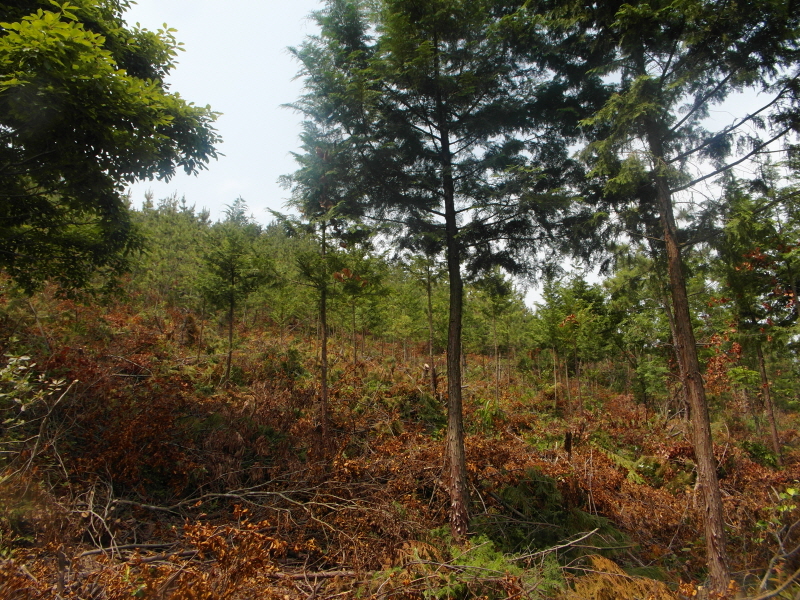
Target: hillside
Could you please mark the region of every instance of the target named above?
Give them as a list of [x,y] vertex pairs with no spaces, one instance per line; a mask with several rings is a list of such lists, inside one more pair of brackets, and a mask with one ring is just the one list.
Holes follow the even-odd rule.
[[[388,597],[689,598],[704,577],[703,547],[686,419],[587,377],[579,388],[573,379],[570,394],[580,394],[584,412],[568,411],[564,383],[555,387],[534,371],[503,363],[497,399],[493,358],[469,353],[466,362],[466,444],[472,515],[469,539],[454,543],[447,524],[448,501],[443,474],[444,404],[430,393],[424,365],[429,360],[424,346],[365,339],[354,364],[347,335],[332,342],[330,381],[331,436],[323,440],[315,424],[317,341],[282,330],[264,315],[238,327],[232,379],[224,383],[225,352],[208,352],[219,329],[178,309],[146,314],[136,297],[86,305],[44,293],[30,300],[4,295],[3,350],[8,358],[24,347],[29,358],[10,358],[2,373],[3,449],[4,463],[0,520],[3,598],[303,598]],[[784,465],[779,468],[740,404],[716,405],[713,428],[735,583],[754,595],[762,578],[772,588],[794,570],[799,469],[795,413],[782,411],[779,421]],[[199,328],[205,328],[205,346],[198,344]]]

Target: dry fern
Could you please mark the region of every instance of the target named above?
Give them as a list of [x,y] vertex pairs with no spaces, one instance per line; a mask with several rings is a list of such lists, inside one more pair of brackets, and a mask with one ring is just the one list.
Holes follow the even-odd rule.
[[586,569],[586,575],[576,578],[573,583],[573,590],[569,591],[563,596],[564,600],[676,600],[676,597],[663,582],[647,578],[628,575],[614,562],[601,556],[595,555],[590,557],[593,569]]

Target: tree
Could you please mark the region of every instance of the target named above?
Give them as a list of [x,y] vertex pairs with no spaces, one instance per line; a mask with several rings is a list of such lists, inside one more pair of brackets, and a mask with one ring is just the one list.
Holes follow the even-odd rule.
[[[708,410],[690,314],[682,252],[688,236],[680,230],[674,202],[684,193],[756,156],[798,126],[795,116],[798,87],[797,74],[782,70],[796,64],[798,15],[791,2],[757,2],[742,6],[699,0],[677,3],[654,0],[594,4],[576,3],[565,9],[571,17],[583,22],[600,47],[613,48],[614,58],[602,72],[609,78],[618,77],[614,93],[594,117],[583,121],[592,142],[583,155],[592,169],[593,183],[602,188],[608,201],[631,202],[637,208],[624,214],[637,233],[662,239],[674,320],[674,339],[692,416],[692,441],[698,465],[698,486],[702,499],[711,590],[721,593],[727,588],[729,577],[722,507],[711,438]],[[757,87],[771,95],[771,99],[755,111],[714,132],[706,130],[703,122],[711,107],[745,87]],[[767,131],[765,137],[743,133],[745,126]],[[690,168],[698,161],[709,166],[704,172],[694,174]],[[731,158],[741,141],[747,150]]]
[[483,302],[479,302],[479,309],[490,322],[492,345],[493,346],[495,379],[494,400],[495,411],[499,406],[500,370],[500,357],[497,327],[499,321],[510,309],[512,304],[513,288],[512,282],[496,269],[486,274],[476,281],[475,286],[480,293]]
[[780,465],[781,452],[770,382],[763,348],[774,338],[784,338],[786,333],[798,320],[798,308],[796,298],[800,268],[797,257],[798,222],[796,218],[796,189],[792,185],[781,188],[774,184],[774,174],[763,179],[772,184],[749,192],[741,182],[732,181],[725,190],[724,227],[712,242],[719,259],[716,265],[719,278],[725,290],[719,304],[729,304],[733,314],[734,325],[740,334],[738,338],[744,349],[754,351],[756,367],[760,377],[761,392],[768,419],[773,450]]
[[142,246],[129,217],[123,186],[143,178],[170,178],[178,167],[195,174],[216,154],[214,146],[220,140],[211,125],[217,116],[207,107],[201,109],[169,91],[165,79],[173,67],[178,46],[171,30],[150,31],[126,27],[121,15],[126,3],[113,0],[77,0],[60,4],[26,0],[0,6],[0,228],[0,265],[29,293],[48,278],[68,287],[85,287],[94,272],[115,273],[125,269],[131,252]]
[[[463,267],[475,272],[498,266],[518,272],[547,236],[550,217],[563,207],[563,197],[552,191],[560,188],[565,174],[575,174],[559,129],[547,127],[541,115],[558,103],[565,113],[581,107],[565,77],[553,82],[536,78],[540,68],[514,52],[501,21],[515,11],[515,4],[486,0],[439,0],[423,3],[412,0],[382,0],[370,15],[356,0],[332,0],[317,16],[323,33],[294,52],[303,65],[307,93],[295,106],[309,118],[307,129],[326,134],[332,158],[326,179],[337,184],[339,209],[394,224],[401,235],[417,234],[435,236],[444,242],[450,288],[449,327],[447,347],[448,406],[447,463],[453,535],[465,535],[469,518],[462,407],[461,343],[463,304]],[[296,191],[311,198],[319,184],[304,178],[302,168]],[[301,165],[315,158],[309,152],[301,157]]]
[[340,240],[339,245],[343,250],[340,254],[340,268],[331,275],[338,284],[340,301],[344,306],[351,331],[352,361],[353,365],[357,364],[358,351],[357,338],[357,318],[360,307],[365,308],[368,303],[374,303],[378,297],[384,295],[385,291],[382,284],[384,261],[374,253],[373,241],[374,231],[356,224],[345,231],[340,230],[337,236]]
[[229,381],[231,373],[235,316],[237,305],[266,280],[265,257],[258,255],[255,251],[255,243],[260,233],[260,227],[246,215],[246,203],[240,197],[225,210],[226,220],[216,223],[210,230],[209,250],[204,254],[205,272],[201,280],[201,290],[212,306],[225,308],[227,313],[228,333],[228,350],[223,381]]
[[441,254],[441,240],[424,236],[409,238],[407,245],[412,253],[407,259],[406,269],[425,288],[426,298],[425,309],[428,333],[428,372],[431,394],[434,398],[438,397],[438,373],[435,361],[435,338],[433,296],[435,280],[443,271],[441,263],[437,263],[437,259]]
[[199,309],[199,296],[196,283],[203,264],[202,254],[206,251],[205,245],[208,240],[208,231],[211,225],[208,211],[195,212],[195,207],[187,204],[185,198],[178,199],[176,194],[153,203],[148,195],[141,210],[132,210],[132,220],[143,239],[144,251],[141,256],[131,268],[131,284],[128,289],[144,294],[156,306],[162,303],[170,307],[179,307],[185,309]]

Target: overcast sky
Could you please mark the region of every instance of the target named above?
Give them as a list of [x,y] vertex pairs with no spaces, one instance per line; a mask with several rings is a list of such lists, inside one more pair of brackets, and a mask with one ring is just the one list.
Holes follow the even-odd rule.
[[315,24],[306,17],[321,6],[318,0],[139,0],[126,14],[126,21],[154,31],[165,24],[177,30],[176,38],[185,45],[170,79],[172,90],[187,100],[222,113],[216,125],[224,141],[218,148],[225,155],[210,163],[207,170],[196,176],[176,175],[169,183],[144,181],[130,188],[135,207],[141,206],[146,191],[151,189],[157,199],[176,193],[198,208],[208,208],[216,220],[225,207],[241,195],[257,220],[265,224],[271,219],[265,208],[283,211],[288,194],[277,182],[278,177],[296,170],[290,152],[297,149],[301,115],[280,106],[295,101],[301,92],[301,81],[292,81],[300,67],[287,51],[287,47],[300,45],[306,36],[315,33]]

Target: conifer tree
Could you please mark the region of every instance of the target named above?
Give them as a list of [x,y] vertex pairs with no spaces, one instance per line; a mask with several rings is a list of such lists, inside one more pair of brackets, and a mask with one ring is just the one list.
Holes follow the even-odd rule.
[[[306,94],[295,106],[309,118],[308,129],[327,141],[332,158],[325,180],[335,182],[340,210],[395,224],[399,234],[427,234],[442,239],[446,257],[450,294],[447,354],[448,425],[446,458],[453,534],[465,535],[469,518],[462,407],[461,343],[463,304],[463,268],[476,272],[498,266],[519,272],[549,233],[552,218],[565,205],[563,196],[555,192],[575,169],[568,159],[561,120],[551,128],[542,116],[557,105],[567,111],[582,107],[582,100],[573,97],[570,78],[544,79],[542,66],[517,53],[502,22],[516,11],[516,3],[491,0],[438,0],[422,3],[411,0],[381,0],[368,12],[365,4],[354,0],[331,0],[317,16],[323,32],[296,51],[306,79]],[[296,190],[311,198],[318,184],[305,177],[315,156],[309,151],[299,157],[302,167],[295,178]]]
[[201,278],[201,290],[212,306],[224,308],[227,314],[228,336],[228,348],[225,370],[222,381],[226,382],[230,379],[232,362],[235,315],[237,306],[266,279],[265,257],[259,256],[256,252],[255,242],[260,234],[260,227],[247,216],[245,202],[239,198],[225,210],[225,219],[215,224],[209,231],[209,249],[203,256],[205,271]]
[[[713,452],[708,411],[688,301],[683,250],[688,241],[685,232],[681,232],[675,204],[681,195],[747,161],[798,129],[796,107],[800,88],[796,75],[798,15],[793,2],[720,3],[700,0],[678,3],[654,0],[587,5],[583,3],[564,4],[560,16],[582,22],[599,47],[611,48],[615,58],[599,73],[620,78],[612,96],[595,116],[583,122],[592,141],[584,155],[592,169],[593,183],[602,188],[605,198],[635,209],[622,212],[628,219],[626,225],[640,233],[662,239],[674,321],[674,340],[692,417],[692,441],[698,465],[698,488],[702,498],[710,582],[713,592],[724,593],[729,579],[723,512]],[[770,99],[750,113],[715,131],[708,131],[703,121],[712,107],[743,88],[755,88],[768,93]],[[704,171],[692,172],[698,162],[708,165]],[[740,142],[746,150],[736,154]]]

